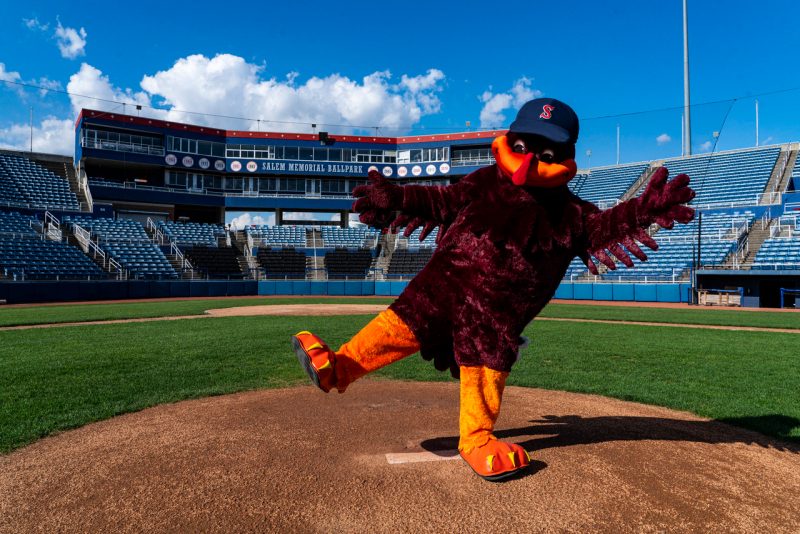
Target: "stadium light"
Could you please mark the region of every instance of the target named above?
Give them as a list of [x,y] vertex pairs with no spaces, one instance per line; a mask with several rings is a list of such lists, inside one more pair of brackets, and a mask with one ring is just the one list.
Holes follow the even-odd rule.
[[688,30],[688,11],[687,0],[683,0],[683,31],[684,53],[684,154],[691,157],[691,131],[690,108],[690,95],[689,72],[689,53]]

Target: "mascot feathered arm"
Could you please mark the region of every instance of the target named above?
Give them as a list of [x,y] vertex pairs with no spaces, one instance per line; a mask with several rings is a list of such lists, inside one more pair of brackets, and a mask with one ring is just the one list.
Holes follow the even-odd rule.
[[659,247],[646,230],[651,224],[655,223],[666,229],[671,229],[676,221],[685,224],[694,218],[694,209],[684,205],[695,197],[695,191],[689,187],[689,177],[684,173],[667,182],[668,170],[662,166],[654,174],[645,191],[641,196],[622,203],[610,209],[601,211],[591,203],[584,203],[585,234],[588,240],[587,249],[579,255],[592,274],[598,274],[597,267],[591,259],[592,256],[612,270],[616,269],[615,261],[605,251],[607,250],[629,268],[633,264],[625,249],[644,262],[648,257],[636,243],[636,239],[654,251]]
[[[404,234],[408,237],[418,226],[425,225],[420,235],[421,241],[437,226],[442,226],[444,230],[455,218],[457,213],[468,200],[468,192],[471,187],[471,181],[466,178],[454,185],[444,186],[396,185],[374,170],[369,175],[369,184],[356,187],[353,191],[353,196],[357,198],[353,205],[353,210],[359,213],[359,220],[368,225],[380,228],[389,226],[393,229],[407,224]],[[445,232],[440,231],[439,238]]]

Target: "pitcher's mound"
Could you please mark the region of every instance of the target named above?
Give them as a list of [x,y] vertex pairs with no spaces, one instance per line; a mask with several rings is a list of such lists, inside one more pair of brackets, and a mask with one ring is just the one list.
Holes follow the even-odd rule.
[[451,460],[457,434],[458,388],[456,383],[413,383],[367,380],[353,385],[345,395],[325,394],[310,387],[252,392],[165,405],[66,432],[0,458],[0,531],[89,531],[436,532],[635,531],[704,531],[797,532],[800,527],[800,455],[797,448],[744,430],[673,411],[594,396],[508,387],[497,435],[525,445],[535,462],[527,475],[498,485],[477,478],[460,459]]

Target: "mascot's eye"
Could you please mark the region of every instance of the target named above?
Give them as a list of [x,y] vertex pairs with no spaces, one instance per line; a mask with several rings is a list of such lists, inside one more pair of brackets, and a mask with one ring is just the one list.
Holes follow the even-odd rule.
[[524,141],[520,139],[517,139],[514,143],[512,148],[513,152],[521,154],[526,154],[528,150],[526,145]]
[[556,156],[554,150],[550,149],[543,149],[539,155],[539,160],[546,163],[552,163],[556,161]]

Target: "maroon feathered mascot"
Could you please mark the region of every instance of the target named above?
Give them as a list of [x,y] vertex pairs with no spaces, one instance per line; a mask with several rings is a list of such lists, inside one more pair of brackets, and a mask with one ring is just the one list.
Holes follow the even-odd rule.
[[507,478],[529,465],[529,453],[517,445],[498,441],[492,433],[499,411],[506,378],[518,356],[522,331],[552,298],[572,259],[579,255],[592,273],[598,273],[592,257],[615,270],[613,256],[629,267],[633,265],[625,249],[641,260],[647,260],[636,240],[655,250],[658,246],[645,230],[654,222],[665,228],[692,220],[695,211],[684,205],[695,196],[686,174],[667,182],[667,168],[658,168],[642,195],[604,211],[572,194],[566,185],[578,172],[574,159],[579,123],[575,112],[562,101],[540,98],[524,104],[506,135],[497,138],[491,146],[497,163],[481,169],[448,186],[395,185],[376,172],[370,173],[370,184],[356,188],[354,209],[362,222],[379,227],[407,225],[406,234],[424,224],[421,238],[439,225],[438,247],[426,267],[412,280],[396,301],[336,352],[310,332],[301,332],[292,338],[295,352],[314,383],[326,392],[335,387],[341,392],[358,377],[418,351],[440,370],[449,369],[461,382],[459,451],[477,474],[491,481]]

